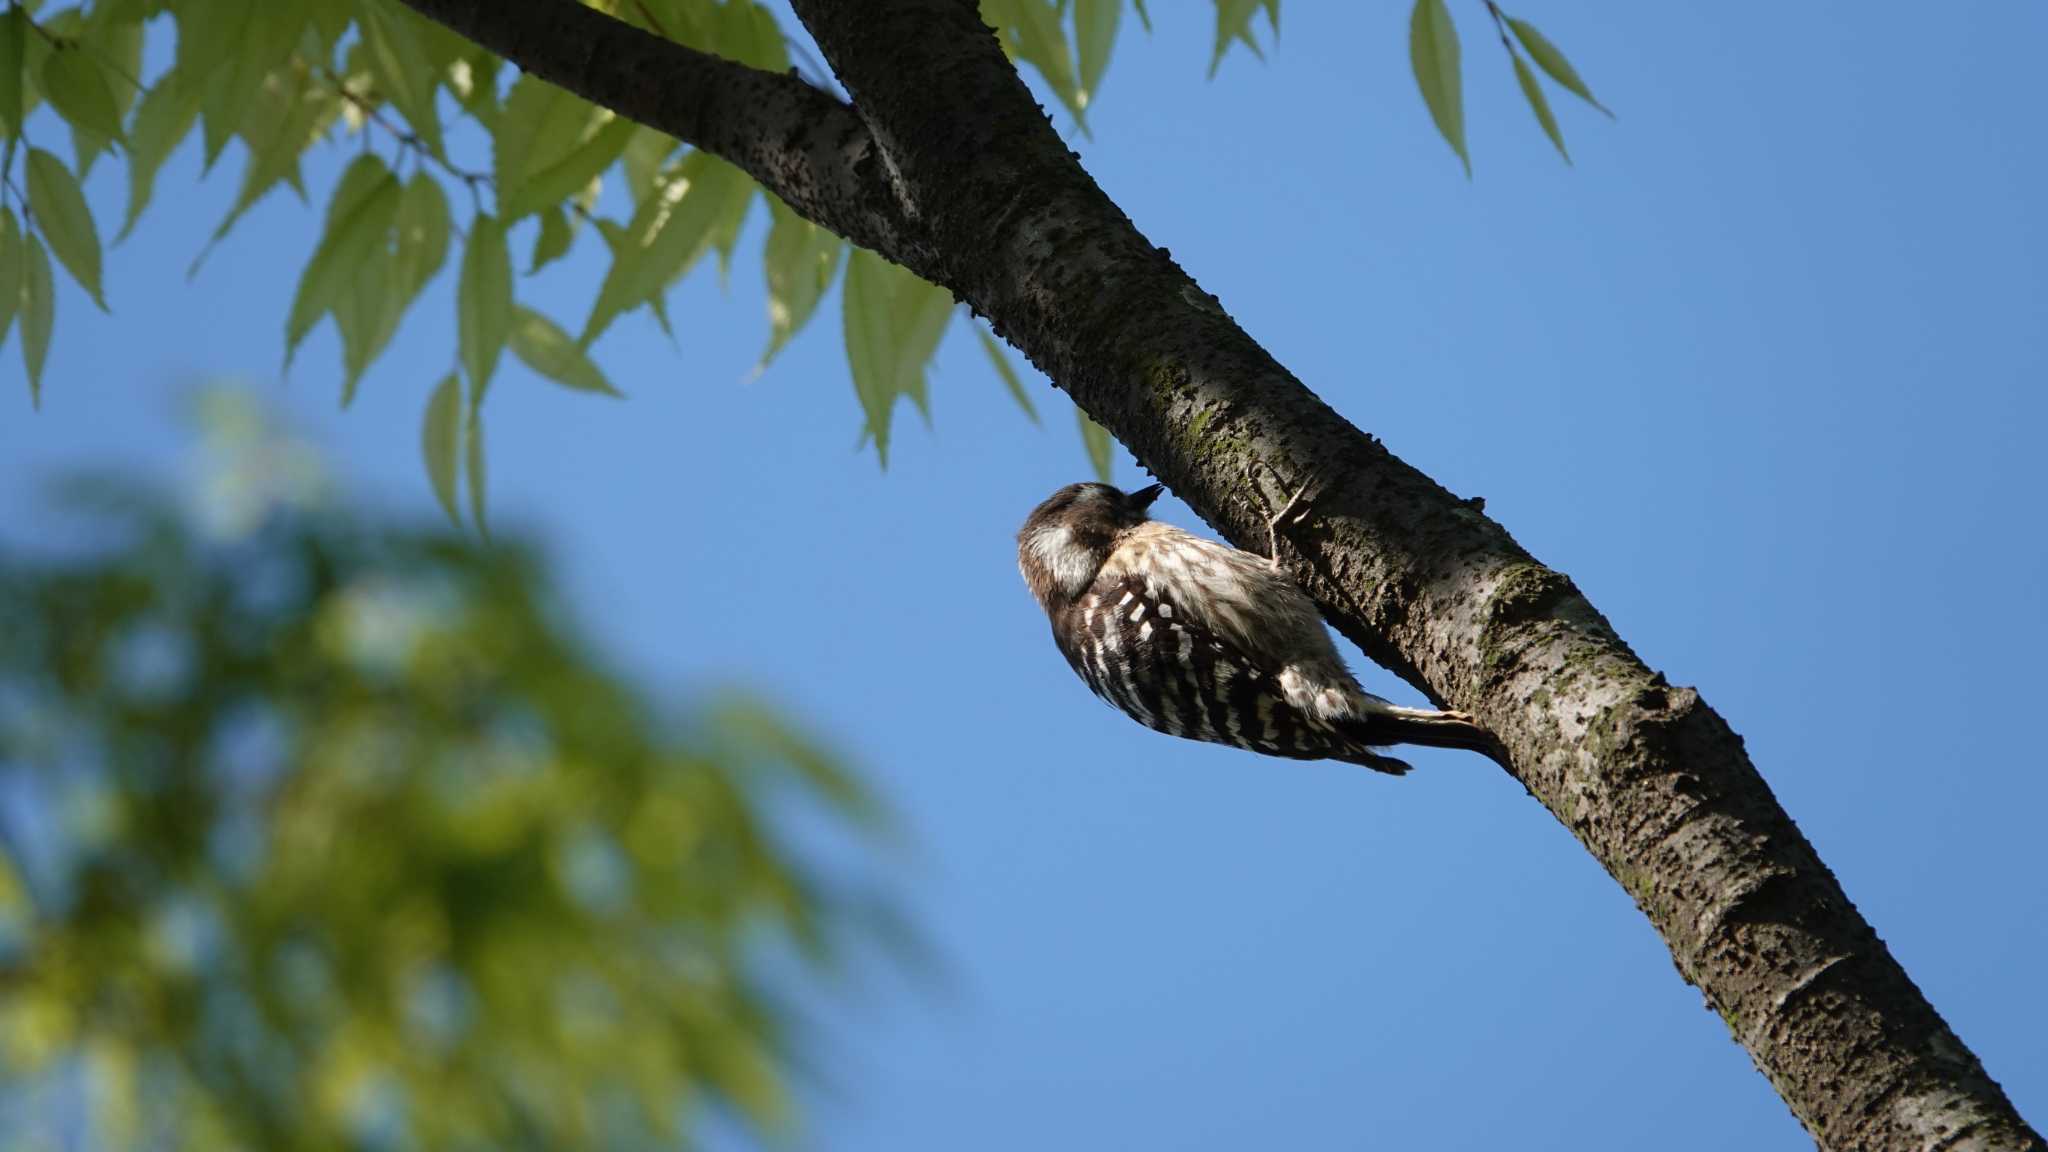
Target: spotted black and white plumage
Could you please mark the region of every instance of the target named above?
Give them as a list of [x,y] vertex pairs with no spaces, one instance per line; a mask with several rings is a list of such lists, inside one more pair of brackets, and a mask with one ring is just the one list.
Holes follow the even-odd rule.
[[1400,707],[1363,691],[1346,668],[1309,597],[1268,560],[1148,518],[1147,511],[1162,489],[1158,484],[1129,494],[1105,484],[1084,483],[1063,487],[1034,510],[1019,533],[1019,565],[1025,581],[1049,617],[1056,646],[1091,690],[1125,714],[1160,732],[1294,759],[1338,759],[1398,774],[1409,765],[1377,752],[1381,746],[1404,743],[1493,751],[1492,737],[1461,714]]

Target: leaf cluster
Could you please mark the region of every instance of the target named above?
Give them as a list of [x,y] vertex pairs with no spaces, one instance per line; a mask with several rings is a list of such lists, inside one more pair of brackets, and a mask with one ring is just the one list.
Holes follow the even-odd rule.
[[[617,396],[592,347],[623,316],[644,310],[675,340],[667,293],[711,255],[728,271],[758,201],[766,201],[769,223],[760,249],[770,329],[757,374],[803,329],[836,283],[842,295],[843,339],[864,429],[885,466],[895,408],[906,398],[929,421],[927,371],[958,311],[948,295],[878,256],[849,257],[845,241],[794,214],[733,166],[525,74],[392,0],[87,0],[48,10],[43,0],[6,0],[0,15],[0,342],[18,325],[32,402],[39,403],[55,320],[54,270],[60,267],[104,310],[101,228],[81,188],[100,157],[118,153],[127,168],[127,204],[116,239],[128,235],[151,204],[163,163],[195,136],[208,173],[234,145],[243,162],[235,197],[193,265],[274,191],[324,203],[323,220],[290,302],[283,338],[287,366],[309,335],[331,322],[340,346],[340,400],[347,405],[429,287],[446,274],[453,282],[453,345],[446,374],[430,372],[419,435],[425,469],[449,517],[486,529],[485,397],[508,353],[533,375],[578,392]],[[1032,70],[1085,134],[1122,27],[1124,0],[980,0],[980,12],[1012,59]],[[656,35],[772,73],[809,62],[758,0],[586,0]],[[1411,23],[1412,64],[1433,118],[1462,159],[1466,157],[1457,39],[1443,0],[1416,0]],[[606,270],[581,323],[563,323],[523,303],[524,282],[562,263],[580,244],[593,245]],[[1590,101],[1590,92],[1550,41],[1489,5],[1543,129],[1563,148],[1555,120],[1508,29],[1544,74]],[[1264,57],[1254,26],[1261,15],[1277,39],[1280,0],[1216,0],[1211,75],[1234,44]],[[342,147],[359,152],[325,192],[308,187],[302,162],[316,150]],[[1005,385],[1035,422],[1036,412],[1004,351],[984,333],[981,344]],[[1079,416],[1087,456],[1106,479],[1111,458],[1106,433]],[[52,148],[57,133],[71,137],[68,164]],[[144,53],[152,37],[172,42],[172,51]],[[1146,4],[1132,0],[1137,17],[1150,29]]]
[[[1436,127],[1463,164],[1469,179],[1472,166],[1466,140],[1460,42],[1446,0],[1415,0],[1410,16],[1410,60],[1414,77]],[[1553,82],[1609,116],[1613,114],[1598,101],[1559,48],[1528,21],[1508,16],[1493,0],[1483,2],[1509,60],[1519,88],[1544,133],[1568,164],[1570,160],[1559,124],[1529,60]]]

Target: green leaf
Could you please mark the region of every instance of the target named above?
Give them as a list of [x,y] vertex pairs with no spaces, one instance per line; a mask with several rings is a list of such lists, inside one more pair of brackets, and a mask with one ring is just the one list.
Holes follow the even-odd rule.
[[621,396],[585,352],[567,333],[545,316],[524,307],[515,307],[509,345],[515,355],[537,373],[574,390]]
[[1068,45],[1058,5],[1052,0],[984,0],[982,7],[983,19],[998,29],[1004,49],[1017,59],[1032,65],[1085,131],[1085,103],[1075,76],[1071,50]]
[[617,12],[617,18],[641,30],[694,46],[698,45],[702,36],[699,17],[694,5],[679,12],[677,0],[655,0],[651,3],[621,3],[614,1],[607,6]]
[[[626,226],[615,221],[606,219],[597,219],[595,225],[615,261],[625,249],[627,233]],[[648,306],[661,331],[671,342],[675,343],[674,333],[666,312],[665,300],[659,293],[649,299]]]
[[1113,476],[1113,458],[1112,439],[1107,431],[1076,406],[1074,409],[1083,443],[1092,466],[1098,478],[1104,483],[1111,483]]
[[712,43],[709,49],[720,56],[764,71],[786,73],[790,65],[785,39],[771,15],[752,0],[729,0],[716,10]]
[[598,131],[564,157],[517,185],[515,190],[500,203],[508,224],[561,202],[582,189],[619,158],[638,126],[623,117],[611,116]]
[[1152,25],[1144,0],[1133,0],[1134,6],[1144,30],[1148,35],[1152,32]]
[[42,149],[31,147],[27,161],[27,192],[30,208],[59,261],[102,310],[107,310],[101,289],[101,245],[90,211],[74,176],[57,157]]
[[119,3],[95,5],[87,53],[97,56],[114,107],[116,131],[111,135],[86,129],[73,120],[72,134],[80,182],[85,182],[95,161],[119,135],[119,125],[133,107],[140,91],[138,78],[142,75],[143,15],[140,11],[122,12]]
[[665,298],[658,294],[648,300],[648,307],[663,335],[680,351],[680,345],[676,339],[672,323],[667,313]]
[[473,219],[460,270],[458,285],[458,350],[476,396],[480,399],[494,372],[510,333],[513,311],[511,263],[502,224],[488,214],[478,213]]
[[421,435],[422,456],[437,500],[451,524],[460,529],[461,521],[457,506],[457,486],[458,460],[462,454],[463,419],[461,382],[455,374],[451,373],[441,380],[432,393],[425,411]]
[[[203,15],[192,13],[180,21],[177,69],[200,89],[204,170],[209,170],[263,99],[263,91],[274,74],[294,71],[287,66],[304,24],[302,4],[279,4],[272,0],[208,0]],[[183,42],[188,32],[204,42],[188,56]]]
[[587,347],[620,313],[656,299],[669,284],[684,274],[713,242],[715,229],[729,218],[732,198],[750,195],[753,187],[735,167],[706,153],[693,151],[678,167],[659,192],[643,201],[626,227],[579,341]]
[[[493,159],[495,186],[501,214],[512,221],[511,205],[529,181],[570,158],[580,148],[602,112],[591,103],[524,73],[513,83],[493,129]],[[541,204],[560,200],[587,182],[587,178]]]
[[[44,97],[39,82],[42,68],[53,50],[52,39],[74,37],[82,27],[83,19],[78,8],[68,8],[43,18],[39,25],[32,19],[24,23],[24,34],[21,40],[22,61],[20,71],[23,126],[44,105]],[[25,3],[19,5],[33,16],[36,5]],[[25,134],[25,126],[18,130]]]
[[85,182],[98,158],[106,153],[112,145],[107,139],[76,124],[69,124],[74,154],[74,166],[81,183]]
[[385,239],[377,238],[355,271],[349,287],[336,301],[332,310],[341,339],[345,380],[340,404],[345,408],[352,404],[360,380],[388,344],[396,330],[407,302],[402,292],[403,278],[395,255]]
[[467,415],[465,445],[465,470],[470,502],[471,516],[479,535],[488,540],[486,477],[483,431],[479,404],[481,391],[473,392]]
[[1540,68],[1557,83],[1609,116],[1614,115],[1593,96],[1585,83],[1560,50],[1530,23],[1509,16],[1507,23],[1517,38]]
[[731,261],[753,201],[756,187],[748,177],[741,175],[733,194],[727,195],[710,231],[711,242],[718,254],[721,287],[727,286]]
[[837,273],[846,245],[838,236],[800,217],[778,199],[770,198],[771,228],[763,253],[771,331],[770,341],[755,369],[758,374],[806,323]]
[[389,0],[361,0],[359,23],[378,91],[388,96],[432,155],[444,154],[436,101],[438,71],[428,53],[420,24],[421,17],[406,9],[393,6]]
[[456,64],[451,65],[446,81],[459,106],[472,117],[487,131],[494,131],[499,112],[497,77],[503,63],[499,58],[485,50],[473,46]]
[[209,174],[232,140],[251,104],[247,98],[253,91],[253,86],[243,86],[252,79],[250,74],[253,70],[243,66],[238,56],[227,65],[211,73],[193,73],[201,90],[200,113],[202,148],[202,175]]
[[39,239],[31,233],[26,238],[20,289],[20,317],[23,357],[30,383],[32,402],[39,407],[41,378],[48,351],[54,320],[54,283],[50,259]]
[[1465,137],[1459,45],[1454,25],[1443,0],[1416,0],[1411,16],[1410,39],[1411,64],[1419,87],[1437,128],[1462,161],[1469,180],[1471,168]]
[[898,398],[908,396],[929,419],[925,367],[934,353],[955,305],[950,293],[868,251],[856,248],[850,256],[842,304],[842,317],[849,362],[857,394],[866,419],[863,436],[874,441],[882,465],[886,468],[892,411]]
[[547,115],[555,106],[561,91],[530,74],[522,73],[516,77],[502,102],[493,126],[492,141],[494,184],[498,197],[510,196],[529,171],[525,157],[542,133]]
[[388,183],[396,186],[396,179],[378,155],[363,152],[357,156],[343,172],[331,196],[323,222],[323,236],[345,227],[348,220]]
[[1079,99],[1084,107],[1093,103],[1102,78],[1106,71],[1117,35],[1123,0],[1075,0],[1074,18],[1079,64]]
[[332,311],[341,334],[345,375],[342,403],[345,408],[352,403],[359,381],[393,338],[408,308],[445,261],[452,227],[445,198],[437,181],[423,171],[417,172],[400,193],[394,220],[395,246],[378,237],[354,275],[349,291],[336,300]]
[[396,217],[397,259],[404,295],[408,303],[417,296],[439,271],[446,259],[451,239],[452,222],[445,195],[438,181],[422,169],[407,182],[402,193]]
[[96,18],[103,12],[108,14],[107,22],[95,26],[95,38],[101,49],[112,90],[118,117],[125,118],[143,93],[139,80],[143,74],[143,52],[145,36],[145,13],[138,11],[124,15],[116,12],[116,4],[95,8]]
[[51,53],[42,70],[42,90],[54,109],[70,123],[104,140],[120,138],[121,132],[120,113],[111,87],[101,65],[85,50],[76,44],[60,46]]
[[352,403],[359,381],[393,338],[406,311],[445,261],[452,227],[444,195],[437,181],[424,171],[416,172],[399,193],[389,244],[384,236],[374,237],[347,291],[336,300],[332,309],[342,340],[344,371],[343,407]]
[[[389,10],[398,14],[411,26],[429,65],[429,77],[437,84],[446,84],[453,96],[456,88],[455,77],[459,65],[474,66],[490,57],[490,53],[441,23],[424,16],[406,0],[394,0]],[[470,81],[475,82],[475,72]]]
[[[302,5],[307,23],[308,40],[302,47],[304,54],[324,59],[331,55],[333,50],[352,26],[356,16],[354,0],[311,0]],[[127,0],[139,6],[155,6],[161,4],[161,0]]]
[[1513,66],[1518,83],[1541,127],[1569,165],[1570,159],[1561,136],[1561,132],[1546,98],[1533,71],[1522,57],[1518,54],[1513,56]]
[[899,390],[891,317],[890,282],[884,279],[888,266],[882,258],[864,249],[856,248],[851,252],[842,300],[842,322],[849,367],[865,419],[862,437],[874,440],[882,468],[886,469],[892,411]]
[[1217,20],[1209,76],[1213,78],[1232,43],[1244,43],[1256,58],[1263,60],[1263,51],[1259,46],[1251,29],[1251,22],[1259,8],[1259,0],[1216,0]]
[[158,170],[192,129],[200,108],[199,94],[174,70],[161,76],[142,98],[128,132],[129,199],[126,218],[116,243],[129,235],[150,200]]
[[15,215],[11,209],[0,207],[0,347],[4,345],[21,305],[25,252],[22,235]]
[[905,390],[929,425],[929,401],[924,370],[935,354],[956,305],[951,293],[899,268],[895,319],[899,337],[898,368]]
[[242,41],[255,0],[209,0],[203,5],[195,5],[188,11],[181,12],[175,42],[175,69],[183,75],[203,81],[231,67]]
[[660,173],[668,158],[680,146],[677,140],[655,130],[642,126],[637,130],[625,150],[623,164],[626,174],[628,191],[636,207],[656,189]]
[[1034,425],[1040,423],[1039,415],[1020,378],[999,343],[987,332],[977,326],[975,330],[984,351],[993,365],[1006,388]]
[[378,157],[368,154],[359,156],[342,175],[330,202],[324,232],[300,279],[287,322],[287,363],[306,334],[356,284],[356,272],[383,246],[400,203],[401,185]]
[[270,79],[254,93],[237,129],[248,149],[248,156],[236,201],[213,234],[210,243],[223,239],[244,214],[280,183],[300,186],[300,157],[334,115],[333,99],[303,74],[287,73]]
[[528,275],[536,273],[543,267],[566,254],[571,245],[574,233],[569,223],[568,215],[560,205],[552,205],[540,213],[540,223]]
[[28,14],[22,5],[9,3],[0,18],[0,131],[11,139],[19,134],[24,118],[24,89],[27,79],[25,65],[26,40],[32,34],[28,28]]

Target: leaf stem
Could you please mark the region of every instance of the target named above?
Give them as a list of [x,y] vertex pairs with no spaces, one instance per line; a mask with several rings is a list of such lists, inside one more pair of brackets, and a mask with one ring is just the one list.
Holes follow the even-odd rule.
[[1487,10],[1501,42],[1508,52],[1511,58],[1517,55],[1504,22],[1504,14],[1495,0],[1484,0]]
[[643,0],[634,0],[635,7],[639,13],[647,22],[651,29],[664,39],[672,40],[676,39],[669,32],[649,5]]
[[470,186],[473,193],[479,184],[490,184],[490,177],[487,173],[463,168],[428,148],[420,136],[408,128],[393,122],[379,105],[368,97],[350,89],[346,80],[323,64],[318,69],[319,74],[332,85],[340,96],[362,112],[366,120],[385,130],[404,148],[440,168],[452,177]]
[[34,211],[26,195],[15,182],[11,170],[12,146],[10,141],[7,169],[0,171],[0,179],[4,179],[4,187],[11,195],[11,199],[19,203],[23,218],[23,226],[25,230],[32,228],[34,223]]
[[[390,119],[381,106],[365,94],[351,90],[345,79],[326,66],[316,69],[335,89],[340,96],[361,111],[367,121],[383,129],[420,163],[430,163],[466,186],[471,194],[474,210],[481,213],[485,210],[481,189],[489,186],[496,195],[495,181],[490,173],[461,167],[428,147],[418,134]],[[564,200],[569,209],[587,222],[595,222],[596,216],[588,209],[571,198]]]
[[[22,17],[25,24],[54,47],[59,49],[68,47],[70,42],[51,33],[34,19],[32,14],[24,11]],[[10,8],[19,6],[16,4],[10,4]]]
[[149,91],[150,86],[145,85],[136,77],[130,74],[99,46],[91,43],[85,36],[62,37],[52,33],[34,20],[33,16],[24,12],[24,22],[51,45],[54,50],[84,50],[96,58],[101,67],[127,83],[140,94]]

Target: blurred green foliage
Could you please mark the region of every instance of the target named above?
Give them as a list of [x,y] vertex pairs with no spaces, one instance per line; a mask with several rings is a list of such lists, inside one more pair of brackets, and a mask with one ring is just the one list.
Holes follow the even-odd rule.
[[722,1100],[766,1133],[790,1120],[791,1019],[766,972],[816,979],[877,923],[872,896],[834,888],[782,827],[801,817],[818,851],[872,849],[883,823],[871,799],[830,756],[761,705],[734,701],[666,716],[595,658],[564,623],[544,568],[530,549],[504,542],[487,549],[337,511],[304,450],[263,435],[245,407],[213,402],[234,451],[209,477],[203,518],[150,488],[97,480],[70,494],[99,540],[81,558],[0,557],[0,1059],[8,1147],[469,1148],[677,1147],[709,1103]]

